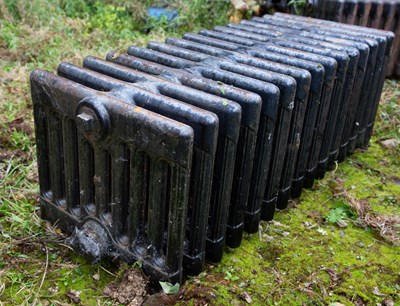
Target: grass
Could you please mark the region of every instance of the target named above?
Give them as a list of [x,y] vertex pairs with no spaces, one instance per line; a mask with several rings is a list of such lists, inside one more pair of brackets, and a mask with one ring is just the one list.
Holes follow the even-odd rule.
[[[37,66],[54,72],[61,60],[79,64],[86,55],[104,56],[111,48],[126,47],[132,43],[144,45],[150,40],[162,40],[217,23],[222,24],[227,22],[228,1],[173,1],[181,16],[174,25],[147,19],[144,9],[151,1],[132,1],[125,5],[123,1],[44,1],[0,0],[0,243],[0,305],[69,305],[78,301],[83,305],[111,305],[115,303],[103,294],[103,290],[109,283],[122,278],[127,265],[104,261],[95,266],[78,256],[65,244],[63,233],[37,217],[38,187],[32,114],[28,81],[29,72]],[[255,305],[272,304],[284,304],[323,305],[333,303],[364,305],[400,303],[400,277],[398,268],[400,263],[399,233],[400,229],[400,149],[382,146],[382,141],[390,139],[400,140],[400,81],[388,80],[385,85],[373,138],[367,152],[357,151],[335,170],[316,183],[312,190],[306,190],[300,199],[291,203],[291,208],[278,213],[274,222],[262,223],[258,234],[245,236],[242,246],[237,249],[227,249],[221,264],[208,264],[206,270],[198,276],[189,279],[171,303],[186,305],[216,304],[223,305],[240,305],[251,302]]]

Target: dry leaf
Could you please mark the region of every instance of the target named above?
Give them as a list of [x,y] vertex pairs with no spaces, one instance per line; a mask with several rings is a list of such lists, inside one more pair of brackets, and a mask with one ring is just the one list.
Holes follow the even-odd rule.
[[231,4],[233,5],[236,10],[240,10],[240,11],[244,12],[248,10],[248,5],[242,0],[231,0]]
[[383,301],[383,305],[386,306],[394,306],[394,301],[390,299],[386,299]]
[[244,291],[241,296],[246,302],[250,304],[251,302],[252,304],[252,299],[249,294],[245,291]]
[[399,141],[395,139],[386,139],[388,140],[381,141],[381,145],[386,148],[392,149],[396,149],[399,145],[400,147],[400,141]]
[[79,291],[71,290],[67,292],[66,295],[70,300],[72,303],[79,304],[81,302],[80,298],[80,294],[81,292]]
[[372,292],[374,295],[379,296],[385,296],[385,294],[383,294],[379,291],[378,287],[374,287],[373,291]]

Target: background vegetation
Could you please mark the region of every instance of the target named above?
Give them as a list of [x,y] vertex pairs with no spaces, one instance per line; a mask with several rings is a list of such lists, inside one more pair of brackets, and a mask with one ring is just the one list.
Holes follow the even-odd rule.
[[[150,40],[163,40],[167,37],[227,23],[231,12],[229,1],[219,0],[170,1],[171,6],[179,10],[179,18],[171,24],[163,20],[157,21],[146,16],[146,8],[155,1],[35,0],[0,0],[0,304],[9,305],[111,305],[119,299],[103,289],[110,283],[123,279],[127,265],[105,261],[95,266],[74,254],[65,243],[63,234],[37,217],[38,187],[32,114],[28,80],[29,72],[37,67],[55,71],[58,64],[63,61],[79,64],[86,55],[104,56],[109,49],[124,48],[131,44],[144,45]],[[320,305],[334,303],[365,305],[389,305],[400,304],[400,247],[400,166],[400,82],[386,81],[374,135],[368,152],[356,152],[324,179],[317,182],[312,190],[306,190],[300,199],[291,203],[291,209],[278,213],[274,222],[263,223],[258,234],[246,236],[241,247],[237,249],[227,249],[222,263],[215,265],[208,264],[207,270],[198,277],[190,278],[176,296],[155,295],[148,303],[190,304],[194,305],[215,304],[238,305],[252,303],[256,305],[271,304],[301,304]]]

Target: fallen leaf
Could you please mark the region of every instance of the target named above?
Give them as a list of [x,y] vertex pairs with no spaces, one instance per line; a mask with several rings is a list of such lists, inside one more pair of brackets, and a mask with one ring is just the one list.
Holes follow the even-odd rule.
[[252,299],[249,294],[245,291],[242,293],[242,298],[248,303],[250,303],[248,304],[252,303]]
[[390,299],[386,299],[383,301],[383,305],[386,306],[394,306],[394,301]]
[[161,281],[159,282],[163,290],[166,294],[177,294],[179,291],[180,286],[179,283],[177,283],[174,285],[168,282],[161,282]]
[[273,220],[269,222],[271,223],[270,224],[277,226],[284,227],[284,228],[288,228],[290,226],[281,223],[277,221]]
[[81,302],[80,298],[80,294],[81,292],[79,291],[71,290],[67,292],[66,295],[70,300],[72,303],[79,304]]
[[312,298],[315,296],[315,292],[309,289],[305,288],[301,288],[301,292],[302,291],[308,294],[309,297]]
[[344,228],[348,226],[348,223],[344,220],[340,219],[342,220],[338,220],[336,223],[340,228]]
[[329,235],[328,234],[324,229],[320,228],[317,229],[317,230],[321,235],[325,236]]
[[381,145],[386,148],[392,149],[396,149],[399,145],[400,147],[400,141],[399,141],[395,139],[386,139],[388,140],[381,141]]
[[379,296],[385,296],[385,294],[383,294],[379,291],[378,287],[374,287],[373,291],[372,292],[374,295]]
[[337,272],[334,269],[330,268],[324,268],[321,270],[323,270],[329,274],[333,282],[336,282],[340,280],[340,277],[339,277]]

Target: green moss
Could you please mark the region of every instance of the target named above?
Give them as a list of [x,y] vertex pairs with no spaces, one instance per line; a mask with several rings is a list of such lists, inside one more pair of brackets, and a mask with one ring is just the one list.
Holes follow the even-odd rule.
[[[400,187],[389,178],[398,176],[398,169],[390,151],[383,149],[374,138],[368,152],[356,152],[333,173],[329,173],[310,190],[305,190],[300,198],[291,204],[292,208],[276,213],[275,222],[261,224],[262,229],[258,234],[245,235],[241,247],[227,252],[219,265],[212,269],[208,267],[207,274],[213,275],[212,281],[203,277],[198,279],[203,286],[213,286],[217,293],[216,304],[234,304],[238,301],[243,302],[241,290],[245,290],[251,297],[255,305],[274,304],[324,304],[336,302],[347,304],[362,302],[374,304],[382,303],[385,298],[400,303],[398,266],[400,262],[400,249],[380,239],[377,233],[369,228],[360,228],[349,219],[347,227],[341,228],[324,220],[325,217],[338,201],[345,201],[349,195],[355,199],[368,201],[373,214],[399,214]],[[236,276],[235,280],[226,280],[224,276],[227,271]]]

